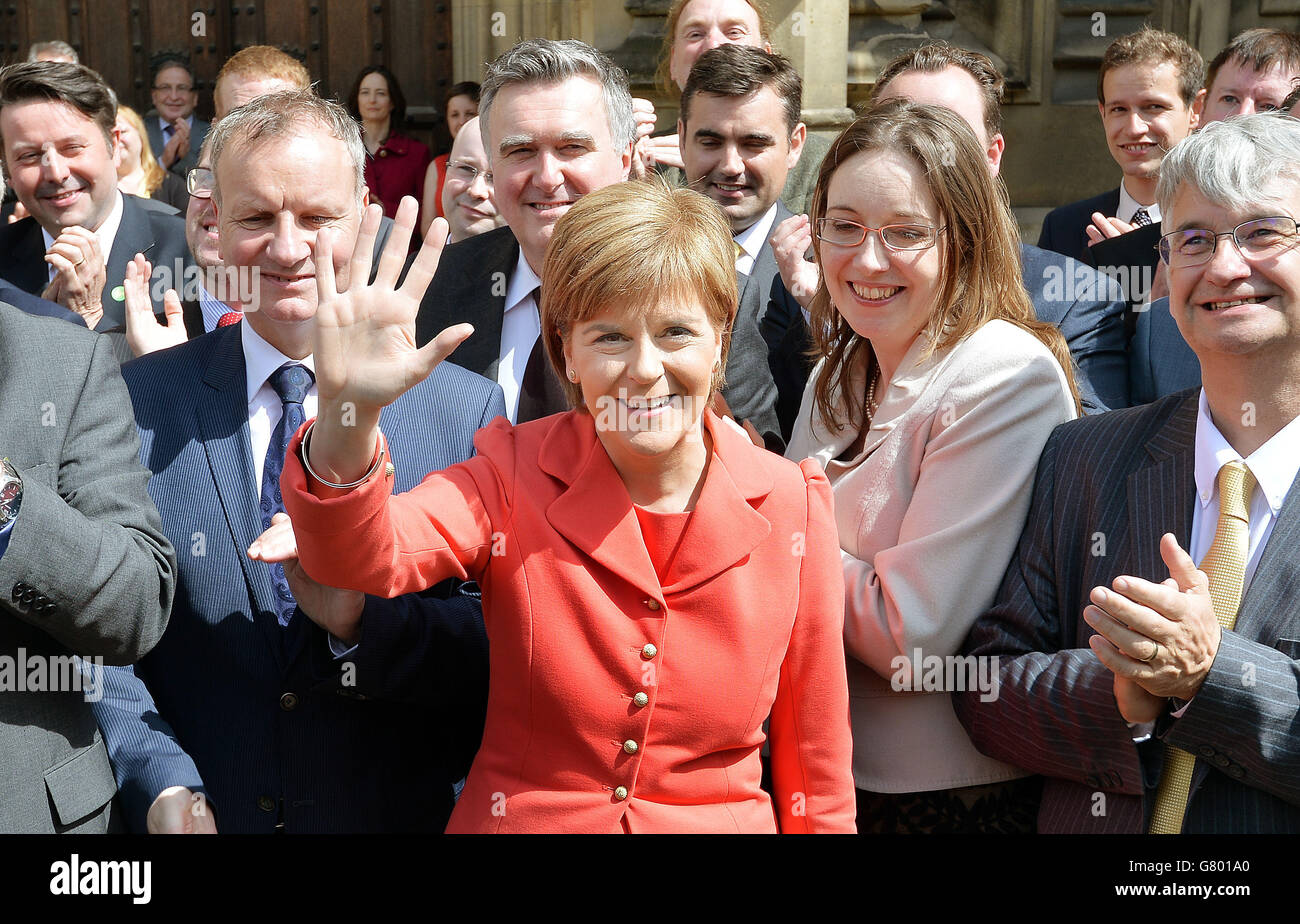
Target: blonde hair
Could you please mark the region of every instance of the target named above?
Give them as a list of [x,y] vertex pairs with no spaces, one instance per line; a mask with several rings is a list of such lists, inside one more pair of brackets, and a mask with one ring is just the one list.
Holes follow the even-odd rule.
[[118,104],[117,114],[126,120],[136,132],[141,142],[139,158],[144,177],[144,192],[147,197],[152,197],[161,185],[165,177],[165,172],[156,160],[152,152],[146,128],[140,115],[130,107],[124,104]]
[[[1063,368],[1078,410],[1079,402],[1066,341],[1054,325],[1038,321],[1022,279],[1018,231],[1005,187],[990,175],[984,153],[968,123],[947,109],[895,99],[880,103],[854,122],[833,143],[822,164],[810,213],[814,229],[827,210],[829,181],[844,162],[861,153],[891,151],[908,157],[926,178],[944,230],[935,246],[942,248],[942,277],[931,316],[922,331],[930,341],[929,352],[950,348],[992,320],[1001,318],[1033,334],[1050,350]],[[844,428],[837,410],[841,398],[851,426],[860,427],[865,417],[865,396],[847,388],[851,370],[868,357],[874,362],[869,341],[858,335],[831,302],[822,268],[822,280],[809,309],[816,356],[825,358],[814,387],[815,403],[825,426],[832,431]],[[823,242],[816,240],[815,255],[821,269]]]
[[563,348],[574,327],[614,305],[637,311],[647,310],[656,299],[688,294],[699,299],[722,343],[721,362],[712,384],[714,392],[721,386],[738,299],[734,245],[728,223],[712,200],[692,190],[673,187],[657,176],[651,180],[617,183],[581,197],[556,225],[546,253],[541,288],[541,324],[548,356],[572,406],[582,406],[581,388],[567,379]]

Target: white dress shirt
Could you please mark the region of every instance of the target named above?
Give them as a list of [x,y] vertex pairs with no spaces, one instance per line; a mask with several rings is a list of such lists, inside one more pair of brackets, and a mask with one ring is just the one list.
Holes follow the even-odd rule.
[[1142,205],[1129,194],[1122,180],[1119,192],[1119,203],[1117,207],[1116,217],[1131,224],[1135,213],[1140,209],[1145,209],[1152,222],[1158,224],[1161,220],[1161,215],[1158,203],[1154,202],[1150,205]]
[[212,295],[204,286],[200,286],[198,301],[202,314],[205,333],[215,329],[220,318],[229,312],[239,310],[232,308]]
[[[284,363],[297,362],[314,372],[314,360],[311,355],[302,360],[291,360],[257,334],[248,323],[241,322],[240,327],[246,370],[247,407],[254,479],[260,490],[265,459],[272,435],[283,414],[283,402],[267,380]],[[313,382],[304,401],[304,409],[307,420],[316,417],[318,404],[317,389]]]
[[775,219],[777,207],[775,202],[758,220],[741,232],[733,236],[734,241],[741,247],[743,251],[736,261],[736,271],[747,276],[752,274],[755,261],[763,247],[767,245]]
[[[123,203],[122,194],[119,190],[115,196],[113,208],[107,217],[93,233],[99,245],[103,262],[107,265],[112,248],[121,220],[123,212]],[[53,246],[55,238],[42,227],[42,232],[46,253]],[[47,264],[47,279],[52,281],[55,275],[55,270],[51,264]]]
[[529,356],[541,333],[541,325],[537,302],[531,293],[541,284],[541,280],[529,265],[521,251],[507,287],[498,366],[497,381],[504,393],[508,419],[516,423],[521,386]]
[[1300,469],[1300,417],[1294,419],[1244,460],[1229,444],[1211,419],[1205,394],[1202,389],[1199,401],[1195,440],[1195,478],[1198,502],[1194,507],[1189,555],[1199,565],[1212,545],[1219,519],[1220,505],[1217,478],[1219,470],[1227,462],[1243,460],[1257,482],[1250,497],[1248,558],[1242,594],[1249,585],[1288,492]]

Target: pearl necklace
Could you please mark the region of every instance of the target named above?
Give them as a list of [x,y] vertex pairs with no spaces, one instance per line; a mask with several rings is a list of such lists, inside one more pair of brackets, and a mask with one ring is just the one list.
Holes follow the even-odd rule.
[[877,367],[874,374],[867,391],[866,400],[867,413],[870,418],[874,418],[879,408],[879,406],[875,399],[876,385],[879,378],[879,371]]

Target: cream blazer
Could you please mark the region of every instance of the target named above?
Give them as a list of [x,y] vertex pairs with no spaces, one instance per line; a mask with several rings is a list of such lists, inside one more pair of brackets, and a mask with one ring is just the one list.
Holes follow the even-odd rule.
[[[1026,519],[1039,454],[1053,428],[1076,417],[1066,377],[1050,351],[1033,335],[1005,321],[991,321],[953,348],[922,357],[929,342],[923,333],[911,347],[884,392],[861,453],[847,463],[835,459],[859,434],[853,426],[829,434],[814,407],[813,390],[821,363],[809,378],[786,457],[797,461],[810,456],[822,465],[831,483],[841,547],[846,603],[845,627],[856,786],[874,792],[927,791],[999,782],[1028,775],[1025,771],[984,756],[975,749],[952,710],[950,685],[938,692],[912,691],[912,665],[923,668],[914,686],[934,690],[925,678],[928,658],[956,655],[975,619],[991,606]],[[865,393],[865,362],[850,375],[850,387]],[[964,668],[956,673],[970,687],[972,679]],[[996,678],[997,670],[985,665],[984,677]]]

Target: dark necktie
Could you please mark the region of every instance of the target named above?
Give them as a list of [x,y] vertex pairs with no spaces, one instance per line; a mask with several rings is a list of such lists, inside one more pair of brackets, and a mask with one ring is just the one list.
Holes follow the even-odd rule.
[[[529,355],[521,382],[516,422],[522,423],[569,410],[569,406],[563,386],[548,360],[542,336],[538,336]],[[535,288],[531,293],[540,316],[540,288]]]
[[1139,208],[1133,215],[1131,224],[1137,227],[1143,227],[1152,224],[1152,219],[1145,208]]
[[[304,400],[314,381],[311,371],[299,364],[285,363],[271,375],[268,382],[281,399],[283,413],[271,436],[263,469],[260,500],[260,507],[263,530],[268,529],[275,513],[284,511],[280,485],[280,479],[288,446],[292,437],[305,420]],[[275,603],[279,624],[287,627],[296,605],[281,563],[270,565],[276,597]]]

